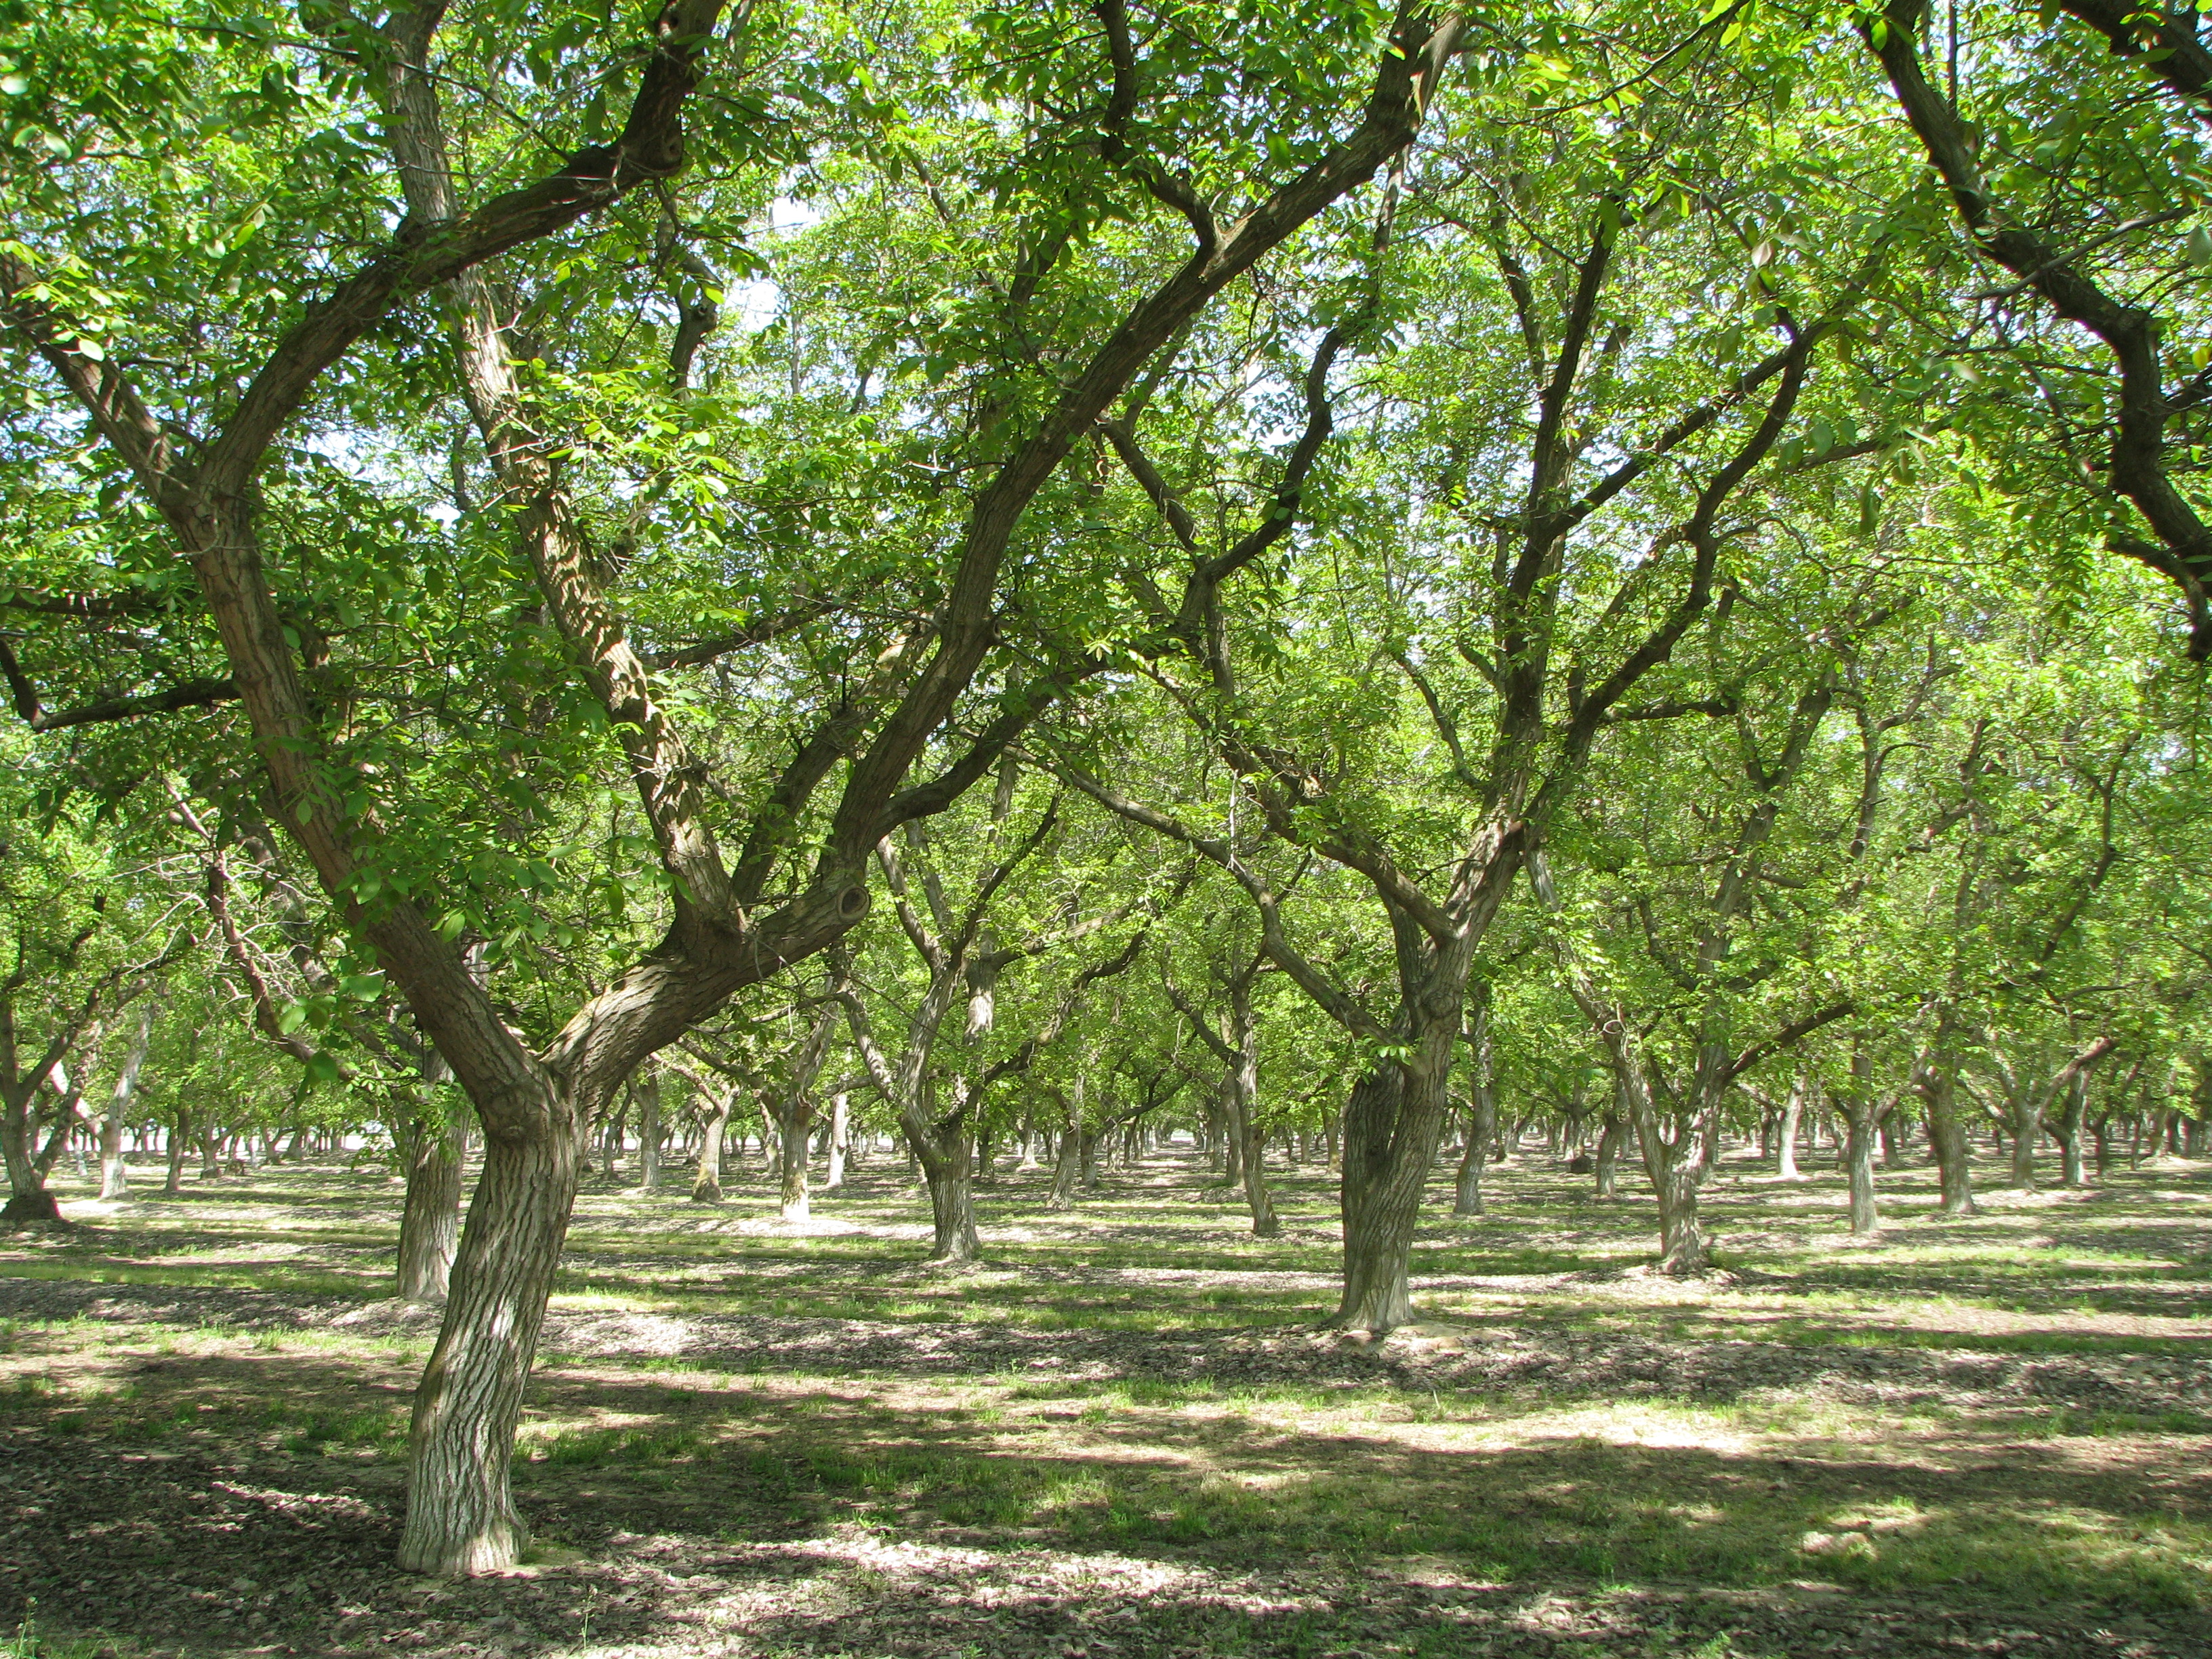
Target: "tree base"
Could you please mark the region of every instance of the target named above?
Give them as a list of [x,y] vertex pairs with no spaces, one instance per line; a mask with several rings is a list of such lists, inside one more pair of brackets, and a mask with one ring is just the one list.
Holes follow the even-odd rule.
[[978,1254],[961,1255],[932,1255],[916,1264],[919,1271],[933,1275],[949,1275],[976,1273],[987,1270],[988,1265]]
[[419,1538],[404,1532],[395,1564],[404,1571],[442,1577],[464,1577],[507,1571],[516,1565],[530,1546],[531,1532],[518,1516],[488,1525],[464,1538],[450,1540]]
[[58,1201],[51,1192],[42,1189],[34,1192],[14,1196],[0,1210],[0,1223],[25,1222],[39,1222],[67,1224],[60,1212]]

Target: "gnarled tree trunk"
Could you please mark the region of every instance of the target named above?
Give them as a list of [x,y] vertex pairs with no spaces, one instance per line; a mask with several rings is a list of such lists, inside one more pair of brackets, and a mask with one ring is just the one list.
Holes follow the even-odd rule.
[[580,1132],[570,1102],[554,1101],[555,1120],[542,1133],[487,1134],[483,1170],[462,1232],[440,1335],[416,1394],[411,1430],[407,1515],[397,1559],[403,1570],[432,1574],[471,1574],[509,1566],[526,1545],[530,1533],[513,1504],[508,1474],[524,1390],[578,1183]]
[[1335,1327],[1380,1334],[1413,1320],[1408,1280],[1411,1246],[1429,1170],[1434,1163],[1449,1110],[1446,1080],[1459,1021],[1456,994],[1448,1020],[1435,1020],[1410,1043],[1410,1060],[1386,1062],[1361,1078],[1350,1093],[1344,1116],[1343,1168],[1340,1187],[1344,1238],[1344,1286],[1339,1308],[1329,1322]]

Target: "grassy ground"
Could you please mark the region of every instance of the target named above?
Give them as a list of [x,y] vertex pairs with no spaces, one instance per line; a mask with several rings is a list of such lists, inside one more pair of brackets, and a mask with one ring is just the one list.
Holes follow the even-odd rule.
[[923,1272],[924,1206],[884,1164],[788,1225],[757,1183],[713,1209],[602,1182],[580,1202],[517,1457],[519,1498],[541,1534],[538,1559],[514,1576],[442,1584],[392,1571],[409,1390],[435,1328],[383,1299],[398,1189],[375,1170],[275,1170],[104,1206],[62,1183],[72,1230],[0,1235],[0,1659],[222,1654],[1018,1656],[1610,1654],[2212,1654],[2212,1165],[2117,1170],[2093,1193],[1987,1194],[1980,1218],[1935,1223],[1927,1171],[1885,1174],[1889,1225],[1872,1244],[1849,1240],[1833,1172],[1789,1185],[1740,1163],[1709,1189],[1723,1273],[1685,1285],[1644,1274],[1653,1217],[1639,1194],[1610,1206],[1534,1152],[1492,1173],[1491,1215],[1454,1222],[1443,1184],[1416,1250],[1417,1292],[1431,1324],[1370,1349],[1314,1328],[1333,1302],[1334,1203],[1324,1171],[1282,1173],[1283,1237],[1252,1242],[1230,1196],[1182,1158],[1115,1173],[1072,1214],[1045,1212],[1042,1175],[1007,1176],[981,1205],[989,1266],[958,1278]]

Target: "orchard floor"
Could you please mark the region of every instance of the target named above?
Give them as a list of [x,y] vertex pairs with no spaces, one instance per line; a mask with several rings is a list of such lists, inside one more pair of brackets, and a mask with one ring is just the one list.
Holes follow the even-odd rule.
[[2114,1170],[2094,1192],[2010,1194],[1986,1163],[1979,1218],[1936,1223],[1928,1171],[1886,1173],[1880,1239],[1850,1241],[1833,1171],[1792,1184],[1735,1161],[1708,1190],[1723,1273],[1686,1284],[1641,1273],[1654,1222],[1649,1201],[1593,1202],[1586,1182],[1531,1152],[1492,1172],[1487,1217],[1453,1221],[1443,1173],[1416,1253],[1417,1292],[1435,1333],[1361,1348],[1316,1329],[1333,1301],[1334,1196],[1322,1171],[1279,1172],[1284,1236],[1251,1241],[1229,1195],[1176,1158],[1109,1176],[1073,1213],[1045,1211],[1041,1175],[1006,1176],[981,1200],[988,1267],[954,1278],[922,1271],[924,1206],[886,1160],[790,1224],[745,1177],[719,1208],[600,1182],[581,1200],[532,1389],[514,1479],[540,1544],[517,1572],[466,1583],[412,1578],[392,1569],[408,1395],[435,1328],[383,1299],[398,1189],[378,1170],[283,1167],[160,1194],[154,1170],[118,1206],[58,1183],[70,1228],[0,1233],[0,1657],[242,1655],[1057,1659],[1428,1656],[2212,1655],[2212,1163]]

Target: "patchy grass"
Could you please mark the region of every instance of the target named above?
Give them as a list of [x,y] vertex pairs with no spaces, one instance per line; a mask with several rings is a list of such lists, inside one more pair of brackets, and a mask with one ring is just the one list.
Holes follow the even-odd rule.
[[[1650,1206],[1638,1196],[1606,1206],[1534,1152],[1492,1173],[1490,1215],[1455,1222],[1437,1202],[1416,1244],[1416,1296],[1455,1340],[1360,1349],[1315,1328],[1334,1298],[1333,1200],[1324,1171],[1279,1172],[1280,1239],[1252,1241],[1231,1195],[1171,1158],[1124,1172],[1071,1212],[1043,1210],[1042,1171],[980,1194],[988,1266],[962,1276],[923,1272],[920,1199],[879,1164],[787,1227],[763,1189],[711,1208],[601,1184],[581,1200],[514,1456],[517,1497],[547,1545],[522,1577],[419,1591],[387,1568],[413,1383],[435,1328],[381,1302],[397,1188],[368,1172],[281,1170],[102,1211],[74,1233],[0,1235],[0,1533],[22,1491],[39,1549],[0,1547],[0,1620],[36,1594],[50,1630],[188,1650],[560,1654],[975,1655],[1708,1654],[1882,1653],[1946,1620],[1973,1646],[2028,1628],[2064,1644],[2132,1619],[2180,1642],[2212,1613],[2212,1170],[2117,1171],[2094,1194],[1991,1194],[1980,1217],[1936,1222],[1928,1171],[1884,1173],[1891,1226],[1873,1245],[1848,1239],[1833,1174],[1790,1185],[1738,1163],[1714,1182],[1708,1206],[1727,1273],[1685,1284],[1647,1277]],[[113,1616],[80,1617],[73,1587],[96,1572],[130,1584]],[[1849,1598],[1850,1628],[1821,1624],[1822,1595]],[[78,1659],[52,1637],[19,1659]]]

